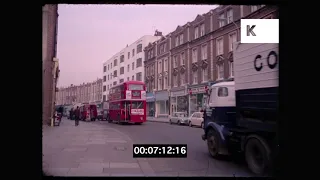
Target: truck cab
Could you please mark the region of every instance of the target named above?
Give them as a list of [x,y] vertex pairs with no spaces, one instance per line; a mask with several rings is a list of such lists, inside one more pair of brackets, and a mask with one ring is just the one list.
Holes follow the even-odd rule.
[[215,84],[210,87],[208,93],[209,97],[205,108],[204,115],[204,133],[202,136],[202,140],[207,140],[207,144],[209,148],[209,152],[212,157],[216,157],[220,154],[228,154],[227,145],[228,138],[230,135],[229,129],[236,127],[236,112],[235,89],[234,85],[235,85],[233,80],[229,81],[221,82]]

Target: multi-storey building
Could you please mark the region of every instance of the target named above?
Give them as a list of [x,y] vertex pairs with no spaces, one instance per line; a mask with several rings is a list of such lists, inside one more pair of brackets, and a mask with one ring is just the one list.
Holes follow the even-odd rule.
[[136,41],[130,45],[126,47],[106,61],[103,65],[103,101],[107,101],[109,90],[112,87],[120,83],[131,80],[144,81],[144,67],[143,63],[145,59],[145,55],[143,52],[143,48],[147,46],[150,43],[152,43],[160,38],[161,38],[161,34],[155,34],[154,36],[150,35],[146,35],[140,38]]
[[147,109],[146,111],[148,116],[153,116],[155,115],[151,113],[154,111],[155,111],[155,99],[154,92],[156,89],[157,76],[156,72],[156,63],[155,58],[156,60],[155,49],[156,45],[155,47],[156,42],[152,43],[149,43],[147,47],[144,49],[145,57],[146,57],[144,62],[145,74],[145,81],[147,89],[147,100],[146,98],[147,104]]
[[75,103],[100,103],[102,100],[102,79],[96,79],[98,80],[92,82],[80,84],[81,85],[76,86],[72,84],[68,87],[64,88],[59,88],[59,92],[57,94],[57,98],[56,100],[58,105],[72,104]]
[[147,98],[147,112],[149,113],[152,108],[156,112],[155,116],[157,117],[164,116],[168,116],[169,112],[169,97],[168,90],[170,89],[169,85],[172,83],[169,83],[170,57],[170,43],[171,35],[163,36],[157,41],[151,44],[151,42],[145,49],[146,57],[145,66],[146,74],[145,79],[148,89],[147,97],[153,97],[151,98]]
[[56,57],[57,55],[57,33],[58,27],[57,29],[58,23],[58,4],[53,4],[51,5],[43,5],[42,10],[42,65],[43,63],[42,70],[42,91],[43,109],[42,120],[43,124],[49,124],[53,125],[53,117],[56,92],[56,87],[59,75],[58,60]]
[[[169,112],[187,112],[190,114],[200,109],[206,100],[206,87],[218,82],[228,79],[233,78],[233,43],[240,40],[240,18],[248,19],[267,18],[277,18],[278,14],[277,7],[267,6],[224,5],[198,16],[191,22],[189,22],[182,26],[178,26],[175,30],[165,37],[169,42],[169,52],[164,54],[169,54],[168,60],[169,64],[168,74],[169,84],[165,87],[169,90],[170,106]],[[165,55],[160,54],[156,54],[156,57],[152,57],[145,62],[145,68],[155,65],[155,73],[146,75],[147,85],[154,87],[153,92],[156,94],[163,91],[164,85],[161,85],[164,81],[163,75],[165,75],[164,64]],[[147,46],[145,50],[146,56],[151,50],[160,48],[161,43],[164,39],[163,39]],[[157,108],[156,102],[155,114],[160,115],[164,112],[161,107]],[[157,97],[152,98],[157,102]],[[155,79],[155,81],[151,81],[148,79]],[[161,82],[159,85],[159,78]]]

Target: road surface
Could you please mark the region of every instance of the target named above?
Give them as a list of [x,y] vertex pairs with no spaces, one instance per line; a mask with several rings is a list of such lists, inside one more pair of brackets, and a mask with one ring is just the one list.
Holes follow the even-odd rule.
[[211,158],[208,153],[206,143],[201,138],[203,131],[201,128],[175,125],[170,125],[169,123],[147,122],[141,125],[119,125],[103,121],[101,122],[94,122],[102,125],[103,126],[114,128],[130,137],[133,143],[142,144],[188,144],[188,157],[184,159],[174,158],[175,159],[163,158],[155,158],[157,159],[150,158],[147,160],[157,175],[165,175],[174,176],[181,175],[204,176],[253,176],[248,170],[244,162],[242,161],[233,161],[228,158],[223,158],[223,160],[216,160]]
[[[121,125],[109,123],[105,121],[87,122],[80,121],[80,126],[74,126],[74,121],[64,118],[60,124],[60,126],[43,128],[43,171],[46,175],[63,176],[230,176],[242,177],[251,175],[244,164],[239,164],[226,160],[213,160],[208,154],[206,144],[201,138],[202,130],[199,128],[193,128],[185,126],[171,125],[167,123],[150,122],[140,125]],[[132,145],[136,143],[143,144],[188,144],[188,158],[132,158]]]

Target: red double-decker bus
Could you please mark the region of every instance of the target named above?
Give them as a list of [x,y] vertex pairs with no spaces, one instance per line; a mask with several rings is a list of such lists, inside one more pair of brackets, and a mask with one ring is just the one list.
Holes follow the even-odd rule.
[[140,81],[128,81],[111,88],[109,92],[109,109],[108,122],[116,122],[120,124],[125,123],[130,123],[141,124],[146,121],[146,87],[144,83]]

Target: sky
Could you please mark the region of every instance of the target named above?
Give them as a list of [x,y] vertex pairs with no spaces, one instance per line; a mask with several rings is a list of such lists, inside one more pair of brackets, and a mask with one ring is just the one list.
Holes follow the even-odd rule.
[[57,56],[59,60],[60,76],[58,83],[58,87],[65,87],[72,84],[77,85],[83,83],[95,81],[98,78],[102,78],[103,63],[115,54],[141,37],[145,35],[153,35],[156,28],[165,35],[175,30],[178,25],[183,25],[194,20],[198,14],[206,13],[218,6],[214,5],[70,5],[62,4],[58,6],[59,19],[58,17],[58,33]]

